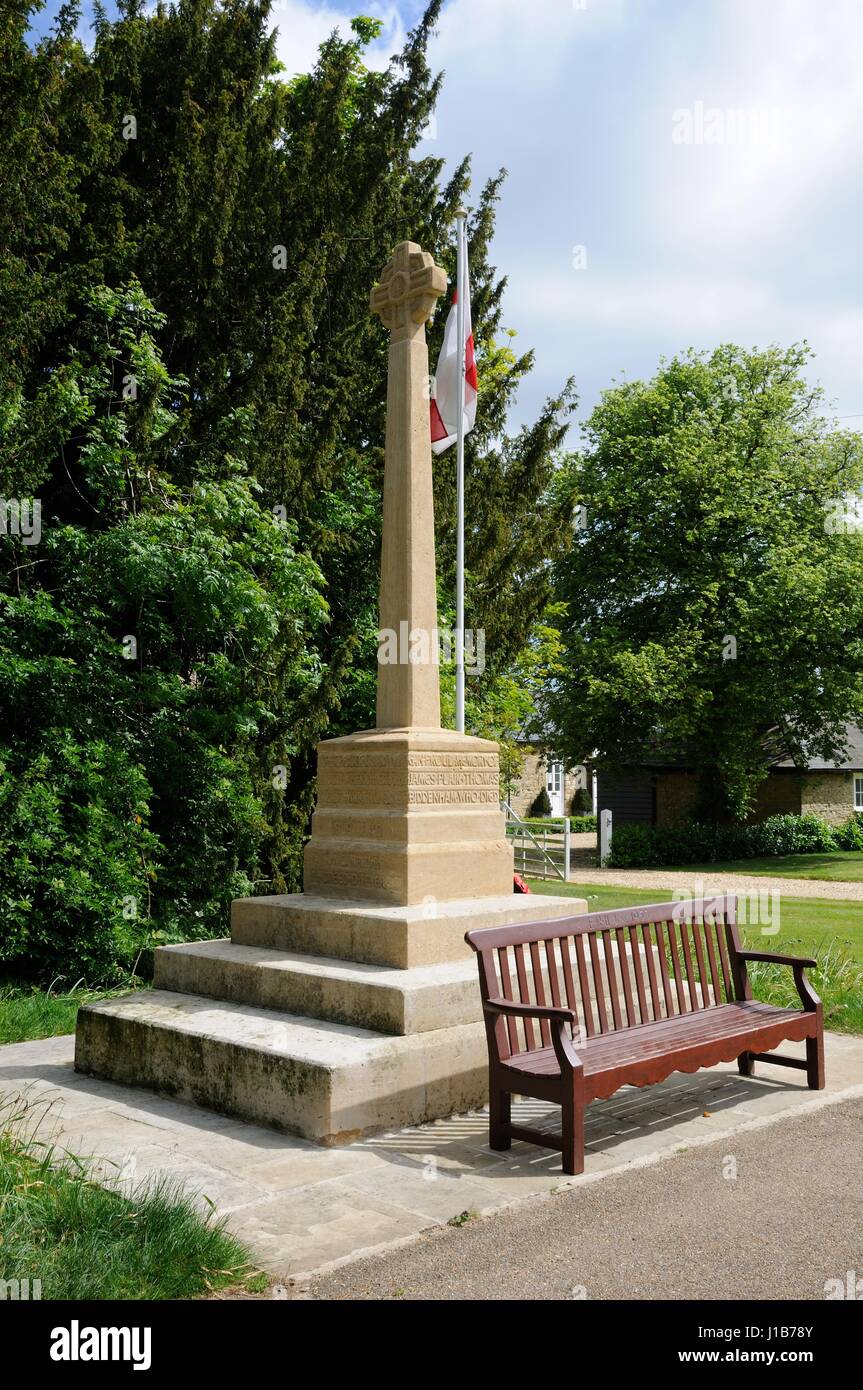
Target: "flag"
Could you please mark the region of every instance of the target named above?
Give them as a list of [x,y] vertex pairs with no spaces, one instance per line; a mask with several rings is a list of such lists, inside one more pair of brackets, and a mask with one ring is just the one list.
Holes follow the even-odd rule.
[[[447,320],[430,402],[432,452],[439,454],[456,442],[458,406],[458,367],[457,290],[454,295]],[[466,341],[465,368],[464,433],[468,433],[475,423],[477,399],[477,375],[471,321],[468,272],[465,256],[464,279],[465,288],[464,327]]]

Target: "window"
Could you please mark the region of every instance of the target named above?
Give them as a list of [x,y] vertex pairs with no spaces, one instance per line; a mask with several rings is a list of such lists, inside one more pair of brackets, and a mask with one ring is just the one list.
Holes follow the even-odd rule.
[[854,807],[855,811],[863,811],[863,774],[854,774]]
[[[547,772],[547,790],[549,794],[559,793],[562,787],[563,773],[563,763],[555,761],[549,764]],[[863,778],[861,778],[861,787],[863,787]],[[863,809],[863,802],[861,802],[861,809]]]

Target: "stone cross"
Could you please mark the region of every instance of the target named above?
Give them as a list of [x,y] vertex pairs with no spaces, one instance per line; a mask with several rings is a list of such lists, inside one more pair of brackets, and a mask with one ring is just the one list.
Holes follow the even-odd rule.
[[376,723],[378,728],[440,728],[440,714],[433,495],[429,408],[429,370],[425,325],[448,282],[445,272],[416,243],[399,243],[371,295],[371,307],[390,331],[379,613],[380,634]]

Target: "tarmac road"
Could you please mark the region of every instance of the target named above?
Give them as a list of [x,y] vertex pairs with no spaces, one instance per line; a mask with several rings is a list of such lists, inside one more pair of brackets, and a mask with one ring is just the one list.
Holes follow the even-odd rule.
[[634,1299],[825,1299],[828,1279],[847,1287],[849,1270],[861,1281],[857,1297],[863,1297],[863,1099],[853,1099],[671,1156],[665,1161],[569,1189],[457,1228],[435,1229],[415,1242],[348,1265],[312,1281],[308,1295],[317,1299],[497,1300]]

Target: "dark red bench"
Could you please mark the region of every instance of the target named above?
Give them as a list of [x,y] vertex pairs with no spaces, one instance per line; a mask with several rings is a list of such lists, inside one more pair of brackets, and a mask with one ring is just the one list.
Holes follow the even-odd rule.
[[[564,1173],[581,1173],[584,1165],[584,1110],[590,1100],[608,1097],[623,1085],[647,1086],[677,1071],[690,1072],[736,1058],[741,1074],[752,1077],[757,1060],[804,1069],[811,1089],[825,1086],[822,1005],[803,972],[816,961],[742,948],[736,923],[736,896],[725,895],[707,899],[638,907],[515,926],[469,931],[465,939],[477,954],[489,1053],[490,1147],[505,1151],[514,1138],[562,1150]],[[753,999],[747,972],[749,960],[791,965],[803,1009],[778,1008]],[[514,1094],[547,1100],[562,1106],[561,1137],[511,1124],[510,1097]],[[806,1061],[772,1052],[785,1039],[806,1042]]]

